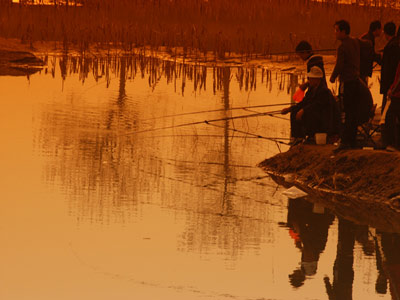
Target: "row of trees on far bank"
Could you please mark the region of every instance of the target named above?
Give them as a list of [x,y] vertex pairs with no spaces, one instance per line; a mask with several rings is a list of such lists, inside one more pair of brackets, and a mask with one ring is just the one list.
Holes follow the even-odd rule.
[[[90,44],[102,47],[118,46],[130,49],[145,46],[157,49],[161,47],[172,50],[180,46],[184,52],[195,50],[202,54],[213,52],[221,58],[236,52],[244,57],[255,55],[264,55],[285,51],[292,51],[299,39],[307,39],[317,49],[334,47],[333,23],[339,19],[348,19],[352,27],[352,34],[358,35],[366,31],[371,20],[378,19],[383,22],[400,20],[399,12],[392,7],[397,3],[393,0],[355,0],[357,5],[339,4],[347,0],[325,0],[321,1],[303,0],[254,0],[250,1],[236,0],[26,0],[26,5],[15,3],[8,5],[10,0],[0,0],[0,36],[8,38],[20,38],[24,41],[31,43],[39,41],[61,41],[66,48],[73,45],[85,50]],[[57,5],[27,5],[34,1],[39,4],[45,1]]]

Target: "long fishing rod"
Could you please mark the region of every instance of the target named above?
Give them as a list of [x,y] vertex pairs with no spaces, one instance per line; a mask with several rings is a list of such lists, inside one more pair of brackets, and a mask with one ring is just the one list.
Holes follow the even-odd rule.
[[162,116],[141,120],[142,122],[147,121],[153,120],[166,118],[170,117],[174,117],[181,116],[198,114],[214,112],[226,111],[235,110],[245,110],[249,108],[259,108],[276,106],[280,106],[289,105],[293,103],[282,103],[280,104],[274,104],[260,105],[248,106],[238,107],[234,107],[226,109],[222,109],[208,110],[192,112],[183,113],[171,115]]
[[[285,52],[280,52],[270,53],[262,55],[257,55],[260,56],[265,56],[282,55],[292,54],[296,54],[299,52],[293,51],[289,51]],[[324,52],[337,51],[337,48],[330,48],[326,49],[313,49],[312,52]]]
[[[258,138],[270,140],[276,143],[287,145],[288,145],[288,143],[281,141],[280,142],[280,138],[276,138],[266,137],[260,135],[247,132],[243,131],[233,128],[228,128],[228,130],[229,130],[240,133],[252,136]],[[216,127],[221,128],[226,128],[223,126],[221,126],[213,124],[206,122],[206,124]]]
[[230,117],[224,118],[214,119],[210,120],[206,120],[188,123],[178,124],[180,125],[174,125],[156,128],[137,131],[119,135],[120,136],[125,136],[135,134],[150,132],[161,130],[176,128],[188,126],[197,125],[206,123],[207,124],[213,122],[222,121],[233,120],[243,118],[262,116],[267,116],[273,114],[281,113],[281,110],[277,110],[275,111],[271,111],[260,113]]
[[[142,137],[145,139],[165,138],[188,137],[194,137],[199,138],[203,137],[208,138],[224,138],[227,136],[221,135],[199,134],[172,134],[170,135],[160,135],[156,136],[152,135],[153,136]],[[244,138],[248,139],[253,138],[260,138],[257,136],[248,136],[246,132],[246,135],[231,135],[227,137],[230,138]],[[268,137],[268,139],[285,140],[290,140],[290,138],[282,137]]]
[[[274,118],[276,118],[281,119],[286,121],[290,119],[284,117],[276,116],[272,114],[270,115],[268,115]],[[259,113],[255,110],[247,109],[243,109],[246,111],[252,112],[255,113]]]

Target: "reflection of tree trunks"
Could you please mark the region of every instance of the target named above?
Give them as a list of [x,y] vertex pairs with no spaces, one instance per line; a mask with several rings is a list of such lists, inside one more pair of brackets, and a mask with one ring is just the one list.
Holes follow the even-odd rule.
[[[118,116],[122,113],[125,104],[126,96],[126,57],[125,59],[124,57],[120,59],[120,74],[119,89],[117,101],[117,105],[119,110]],[[108,116],[106,126],[107,129],[111,129],[115,113],[113,109],[111,109]]]
[[121,65],[120,66],[120,75],[119,90],[118,99],[117,103],[120,109],[124,106],[126,97],[126,92],[125,88],[126,84],[126,60],[123,56],[120,61]]
[[[228,198],[228,186],[230,178],[229,159],[229,120],[225,120],[224,133],[224,189],[222,213],[231,211],[231,204]],[[229,101],[229,96],[230,74],[230,68],[226,66],[223,70],[223,100],[225,112],[225,117],[229,117],[227,115],[230,106]]]

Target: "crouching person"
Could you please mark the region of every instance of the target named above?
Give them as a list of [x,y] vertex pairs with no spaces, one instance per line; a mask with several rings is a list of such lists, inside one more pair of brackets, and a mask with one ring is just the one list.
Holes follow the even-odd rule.
[[340,119],[339,114],[335,100],[331,92],[324,83],[324,75],[322,70],[318,67],[314,65],[307,74],[309,84],[309,88],[302,102],[290,107],[284,108],[280,113],[285,114],[290,113],[292,145],[298,144],[304,141],[308,143],[315,143],[314,137],[316,133],[327,133],[329,139],[338,134],[339,125]]

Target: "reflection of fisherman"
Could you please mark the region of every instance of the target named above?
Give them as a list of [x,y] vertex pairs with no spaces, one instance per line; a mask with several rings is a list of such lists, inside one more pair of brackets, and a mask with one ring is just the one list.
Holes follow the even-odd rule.
[[294,270],[290,276],[289,274],[290,283],[295,287],[300,287],[304,282],[307,276],[311,276],[316,274],[319,257],[325,248],[327,240],[329,226],[332,224],[334,217],[332,214],[326,212],[319,214],[313,212],[313,204],[303,199],[289,199],[287,225],[289,228],[289,232],[292,238],[294,239],[296,247],[301,250],[301,267]]
[[308,80],[308,90],[303,101],[291,107],[284,108],[281,112],[283,114],[291,113],[290,117],[291,123],[291,135],[294,140],[292,144],[297,144],[303,141],[308,135],[308,141],[312,141],[315,133],[320,132],[328,133],[328,136],[337,133],[338,113],[337,114],[336,104],[333,95],[324,83],[324,77],[323,72],[318,66],[313,66],[307,74]]
[[390,289],[392,297],[392,299],[400,300],[400,235],[395,233],[381,233],[381,249],[377,244],[377,264],[378,262],[378,253],[380,259],[378,268],[379,272],[379,276],[377,282],[376,288],[378,293],[386,293],[387,287],[387,280],[389,280]]
[[326,289],[330,300],[352,300],[352,288],[354,276],[353,264],[354,256],[353,249],[354,251],[355,237],[355,226],[352,222],[339,218],[338,233],[338,239],[336,260],[335,261],[333,271],[333,284],[330,283],[329,277],[324,278]]

